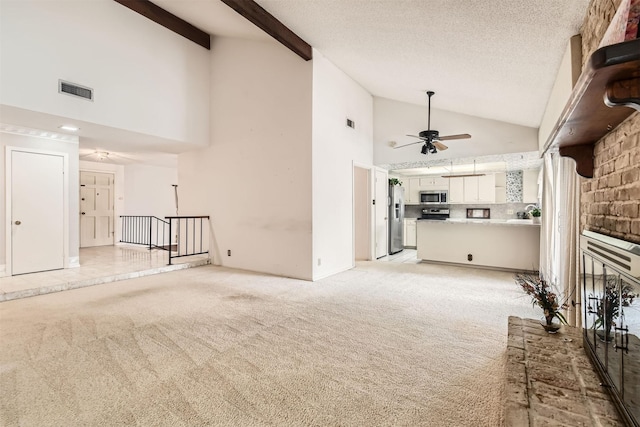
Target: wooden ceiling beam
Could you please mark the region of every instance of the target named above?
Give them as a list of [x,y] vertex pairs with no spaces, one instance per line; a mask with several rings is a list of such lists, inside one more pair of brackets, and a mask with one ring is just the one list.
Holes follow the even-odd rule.
[[210,50],[210,35],[189,23],[165,10],[148,0],[113,0],[118,3],[136,12],[178,34],[207,49]]
[[307,61],[312,59],[312,47],[282,23],[253,0],[221,0],[221,1],[268,34],[302,58]]

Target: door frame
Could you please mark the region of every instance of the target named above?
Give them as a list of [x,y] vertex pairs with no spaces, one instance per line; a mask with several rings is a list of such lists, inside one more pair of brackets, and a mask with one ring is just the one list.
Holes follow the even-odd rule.
[[6,238],[5,255],[6,260],[5,273],[8,277],[12,275],[12,197],[13,197],[12,190],[12,156],[13,152],[22,152],[34,154],[59,156],[63,158],[63,259],[63,268],[69,268],[69,157],[68,153],[61,152],[50,150],[45,150],[13,146],[6,146],[5,153],[5,180],[6,184],[5,189],[5,234]]

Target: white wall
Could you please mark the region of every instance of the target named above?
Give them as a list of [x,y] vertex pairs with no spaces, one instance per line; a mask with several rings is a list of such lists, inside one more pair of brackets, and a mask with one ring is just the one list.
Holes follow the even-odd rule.
[[136,164],[124,166],[124,215],[149,215],[163,218],[166,216],[175,216],[176,214],[174,189],[171,184],[178,184],[178,173],[177,168],[172,168]]
[[414,105],[384,98],[374,97],[374,161],[375,165],[471,157],[486,155],[537,151],[538,147],[538,129],[446,111],[434,108],[439,94],[432,97],[431,128],[439,131],[441,135],[447,135],[469,133],[473,138],[461,140],[445,141],[449,149],[433,155],[421,155],[419,144],[404,148],[394,149],[388,145],[390,141],[394,141],[399,145],[407,144],[419,140],[406,136],[407,134],[416,135],[421,131],[427,129],[427,111],[425,94],[425,106]]
[[0,132],[0,177],[2,184],[0,188],[0,232],[0,265],[6,264],[6,253],[5,248],[6,236],[5,225],[7,220],[6,215],[6,182],[5,159],[7,146],[50,151],[68,154],[69,164],[68,190],[69,204],[69,258],[74,265],[77,261],[79,254],[79,185],[78,144],[37,137]]
[[[209,51],[111,0],[75,1],[63,1],[3,0],[0,4],[0,49],[2,56],[0,63],[0,99],[2,104],[185,142],[203,145],[208,144],[209,96]],[[93,88],[95,96],[94,103],[57,92],[58,78]]]
[[538,137],[539,149],[542,153],[548,139],[563,111],[570,97],[574,86],[581,72],[582,64],[582,52],[581,35],[576,35],[570,39],[564,54],[551,92],[540,124]]
[[[276,42],[263,42],[220,37],[212,39],[211,70],[211,147],[179,155],[178,164],[181,215],[210,215],[212,230],[211,249],[214,263],[232,267],[304,279],[312,279],[311,152],[312,63],[304,61]],[[227,257],[227,250],[231,250],[232,256]]]
[[[370,94],[330,62],[319,52],[314,49],[313,70],[313,278],[315,280],[352,268],[354,260],[354,241],[353,162],[371,165],[373,161],[373,100]],[[345,126],[347,118],[355,121],[355,130]]]

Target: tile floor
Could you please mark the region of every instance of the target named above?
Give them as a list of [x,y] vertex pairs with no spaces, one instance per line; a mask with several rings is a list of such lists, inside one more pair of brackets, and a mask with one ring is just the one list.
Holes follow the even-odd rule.
[[[150,251],[145,247],[130,245],[115,245],[80,249],[80,267],[75,268],[42,272],[13,276],[0,277],[0,302],[106,283],[202,265],[208,264],[209,260],[206,255],[181,258],[173,260],[174,265],[168,266],[167,252],[159,250]],[[419,263],[415,249],[405,249],[398,253],[383,257],[377,260],[381,262],[408,263]]]
[[15,299],[106,283],[202,265],[209,263],[207,255],[203,255],[173,259],[173,265],[169,266],[167,251],[151,250],[141,246],[125,245],[80,248],[80,267],[42,272],[13,276],[0,277],[0,302]]
[[406,248],[401,251],[395,254],[386,256],[379,259],[377,261],[387,262],[402,263],[411,263],[416,264],[421,262],[421,260],[417,259],[417,250],[415,249]]

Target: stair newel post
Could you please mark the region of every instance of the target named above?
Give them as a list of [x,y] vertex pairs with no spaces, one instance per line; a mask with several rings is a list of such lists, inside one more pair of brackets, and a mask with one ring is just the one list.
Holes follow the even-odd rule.
[[170,218],[168,218],[169,226],[169,251],[168,249],[169,265],[173,264],[172,263],[172,259],[171,257],[172,245],[171,239],[172,233],[172,219]]

